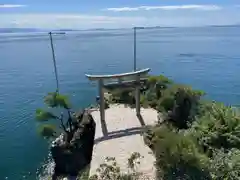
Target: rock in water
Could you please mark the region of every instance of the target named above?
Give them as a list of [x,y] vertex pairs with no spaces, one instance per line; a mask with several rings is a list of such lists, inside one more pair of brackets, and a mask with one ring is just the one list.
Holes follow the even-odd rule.
[[55,163],[54,173],[54,177],[63,176],[75,176],[79,175],[79,172],[86,168],[90,163],[92,158],[92,154],[94,142],[95,131],[96,125],[92,115],[85,112],[84,114],[78,122],[79,122],[78,127],[75,131],[73,137],[69,143],[64,140],[65,139],[63,135],[59,136],[53,143],[52,147],[51,148],[51,152],[53,159]]

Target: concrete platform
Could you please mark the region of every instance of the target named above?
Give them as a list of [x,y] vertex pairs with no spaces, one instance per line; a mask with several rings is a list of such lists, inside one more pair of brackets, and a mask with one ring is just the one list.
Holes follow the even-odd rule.
[[136,110],[129,107],[125,107],[124,105],[111,105],[110,108],[105,111],[105,125],[102,125],[100,118],[100,112],[96,111],[92,112],[93,117],[96,122],[96,128],[95,143],[93,152],[93,156],[91,165],[90,174],[91,175],[95,174],[96,170],[100,164],[104,163],[105,157],[115,157],[117,162],[120,167],[122,172],[127,172],[127,166],[128,158],[135,152],[139,152],[144,158],[140,160],[141,164],[138,168],[138,171],[144,173],[145,176],[152,180],[155,179],[155,169],[154,165],[155,159],[150,150],[145,144],[141,135],[142,130],[144,129],[144,125],[154,125],[157,121],[157,111],[153,109],[145,109],[141,108],[141,117],[138,118],[136,115]]

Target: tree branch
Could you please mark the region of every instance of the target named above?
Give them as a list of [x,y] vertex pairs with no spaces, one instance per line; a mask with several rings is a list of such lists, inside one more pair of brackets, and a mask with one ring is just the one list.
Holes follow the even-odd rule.
[[59,119],[61,123],[61,126],[66,133],[68,133],[68,132],[63,122],[63,113],[61,113],[61,117]]
[[68,115],[69,116],[68,119],[69,127],[71,133],[72,131],[72,121],[70,109],[67,109]]

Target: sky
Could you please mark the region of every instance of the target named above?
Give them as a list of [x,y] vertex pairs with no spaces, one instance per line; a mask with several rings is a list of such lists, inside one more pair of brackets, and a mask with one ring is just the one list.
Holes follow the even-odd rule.
[[0,0],[0,28],[43,28],[47,29],[56,28],[86,29],[93,28],[127,28],[137,26],[195,26],[218,25],[229,25],[240,24],[240,0]]

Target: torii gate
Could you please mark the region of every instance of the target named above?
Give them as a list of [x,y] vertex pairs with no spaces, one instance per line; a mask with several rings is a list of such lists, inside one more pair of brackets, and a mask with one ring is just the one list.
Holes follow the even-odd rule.
[[[121,86],[122,85],[124,89],[124,85],[129,85],[135,87],[136,92],[135,96],[136,108],[136,114],[137,116],[140,115],[140,89],[141,81],[145,79],[141,79],[145,77],[147,77],[146,76],[150,70],[148,67],[147,69],[143,69],[138,71],[131,72],[119,74],[103,75],[92,75],[86,74],[86,77],[91,81],[98,81],[99,87],[100,107],[100,114],[102,123],[104,120],[105,122],[105,112],[104,87],[115,85],[120,85],[119,89]],[[117,82],[113,83],[105,83],[106,80],[117,80]],[[122,80],[125,78],[132,79],[127,81]]]

